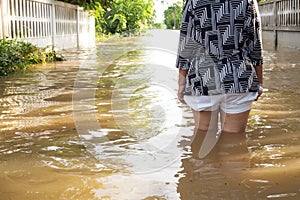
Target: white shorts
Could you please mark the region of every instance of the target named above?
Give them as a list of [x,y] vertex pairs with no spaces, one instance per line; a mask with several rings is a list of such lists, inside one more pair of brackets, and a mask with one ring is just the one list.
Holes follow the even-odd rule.
[[220,109],[224,112],[230,114],[235,114],[239,113],[244,112],[251,109],[252,104],[253,100],[257,99],[258,93],[256,92],[251,92],[247,93],[227,94],[214,95],[206,96],[193,96],[185,95],[184,98],[185,101],[189,107],[196,111],[216,111],[214,110]]

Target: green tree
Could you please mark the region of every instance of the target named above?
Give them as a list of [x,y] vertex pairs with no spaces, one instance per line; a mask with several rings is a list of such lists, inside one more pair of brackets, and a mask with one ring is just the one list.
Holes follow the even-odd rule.
[[96,27],[97,31],[100,31],[106,33],[119,33],[131,31],[135,32],[136,31],[140,31],[152,25],[154,20],[154,2],[151,0],[116,0],[111,4],[105,8],[102,4],[98,3],[95,10],[96,23]]
[[113,4],[113,0],[57,0],[60,1],[67,3],[78,5],[84,7],[84,8],[89,10],[93,10],[98,6],[99,2],[105,10],[106,7],[109,7],[109,5]]
[[93,8],[95,6],[96,2],[100,2],[97,0],[57,0],[60,1],[67,3],[78,5],[82,6],[86,8]]
[[181,24],[182,16],[182,4],[178,2],[177,2],[168,7],[164,12],[164,22],[166,25],[168,29],[179,29]]

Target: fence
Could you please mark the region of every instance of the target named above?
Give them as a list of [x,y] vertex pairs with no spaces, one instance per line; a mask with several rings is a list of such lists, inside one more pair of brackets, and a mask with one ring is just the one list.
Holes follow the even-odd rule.
[[259,4],[259,9],[261,17],[261,21],[263,30],[266,34],[267,38],[272,37],[275,48],[279,46],[283,46],[300,47],[300,38],[299,40],[300,34],[300,0],[274,0],[267,2]]
[[77,47],[78,48],[82,48],[96,45],[95,44],[95,30],[94,17],[80,7],[75,5],[65,3],[52,0],[0,0],[1,5],[0,26],[0,38],[16,39],[23,39],[38,46],[45,46],[50,45],[59,49],[65,49]]

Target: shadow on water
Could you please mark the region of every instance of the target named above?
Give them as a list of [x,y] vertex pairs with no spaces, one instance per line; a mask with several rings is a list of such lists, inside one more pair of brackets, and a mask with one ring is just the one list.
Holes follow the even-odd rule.
[[134,199],[182,199],[186,200],[201,199],[298,199],[300,195],[299,122],[299,71],[300,59],[297,52],[265,52],[265,92],[262,98],[253,104],[247,131],[247,139],[236,136],[223,137],[210,156],[202,160],[192,157],[189,145],[193,132],[193,120],[190,110],[185,106],[178,103],[176,97],[177,71],[174,67],[176,58],[173,49],[167,49],[161,41],[160,47],[155,40],[164,34],[177,39],[177,33],[165,31],[160,34],[153,31],[154,39],[127,38],[108,41],[99,45],[93,50],[66,53],[68,61],[34,68],[29,72],[19,73],[0,79],[0,199]]

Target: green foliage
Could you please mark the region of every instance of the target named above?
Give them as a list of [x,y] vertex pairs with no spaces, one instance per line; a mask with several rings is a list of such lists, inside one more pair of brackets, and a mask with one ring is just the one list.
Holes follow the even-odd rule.
[[4,76],[17,70],[21,70],[25,69],[32,64],[45,63],[63,59],[63,57],[58,55],[54,50],[47,48],[40,48],[30,43],[27,43],[23,41],[11,40],[2,39],[0,42],[0,76]]
[[150,26],[153,22],[154,16],[154,2],[151,0],[116,0],[111,3],[106,2],[104,5],[97,1],[94,13],[96,20],[96,32],[99,33],[112,34],[119,33],[138,32],[143,30]]
[[101,36],[103,34],[128,33],[138,33],[149,27],[153,24],[154,18],[154,0],[59,0],[63,2],[79,5],[84,7],[86,10],[91,10],[94,16],[95,16],[96,34]]
[[60,1],[67,3],[78,5],[83,7],[87,9],[93,9],[96,3],[100,1],[101,0],[57,0]]
[[59,1],[76,5],[78,5],[85,8],[87,10],[95,10],[99,4],[106,10],[107,8],[111,8],[114,3],[115,0],[57,0]]
[[164,22],[168,29],[179,29],[181,24],[182,16],[182,11],[183,7],[182,7],[181,3],[177,2],[179,3],[175,3],[168,7],[164,12]]

